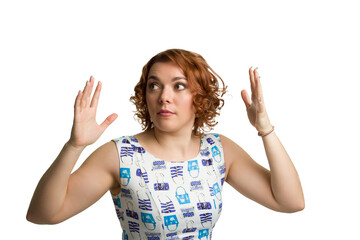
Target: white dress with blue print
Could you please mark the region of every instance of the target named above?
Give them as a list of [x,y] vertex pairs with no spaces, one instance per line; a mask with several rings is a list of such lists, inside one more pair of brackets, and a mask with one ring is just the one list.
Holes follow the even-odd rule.
[[132,240],[136,239],[159,240],[182,239],[186,240],[193,239],[210,240],[212,235],[212,230],[220,215],[222,208],[222,197],[221,193],[225,176],[225,167],[222,147],[219,135],[215,134],[205,134],[201,140],[201,148],[197,157],[188,161],[174,162],[161,160],[148,153],[133,136],[126,136],[112,140],[117,144],[120,161],[121,193],[112,196],[115,207],[123,232],[122,239]]

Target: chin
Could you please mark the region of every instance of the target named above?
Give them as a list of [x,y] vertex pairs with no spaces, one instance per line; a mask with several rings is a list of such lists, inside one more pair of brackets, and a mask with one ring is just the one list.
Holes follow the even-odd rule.
[[174,124],[160,124],[162,125],[157,125],[155,126],[154,124],[153,128],[157,128],[156,129],[161,131],[164,132],[173,132],[179,129],[175,127]]
[[193,128],[193,126],[192,125],[188,127],[188,124],[179,124],[172,122],[174,121],[169,122],[171,121],[167,122],[163,122],[160,124],[153,124],[153,128],[155,128],[155,127],[159,130],[163,132],[176,132],[182,130],[186,129],[184,128],[189,128],[191,131]]

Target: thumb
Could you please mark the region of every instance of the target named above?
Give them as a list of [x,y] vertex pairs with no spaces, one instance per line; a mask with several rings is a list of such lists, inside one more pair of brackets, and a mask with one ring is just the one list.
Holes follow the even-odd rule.
[[114,113],[110,115],[103,121],[104,122],[100,125],[102,128],[104,132],[105,130],[109,125],[115,121],[118,116],[116,113]]
[[251,104],[251,103],[248,95],[246,90],[242,90],[241,93],[242,98],[245,104],[247,110],[250,106]]

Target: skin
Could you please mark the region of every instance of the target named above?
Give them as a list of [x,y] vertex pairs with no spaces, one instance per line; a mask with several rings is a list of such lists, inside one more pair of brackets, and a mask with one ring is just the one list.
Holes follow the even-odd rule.
[[[186,79],[181,69],[176,65],[172,63],[156,63],[150,68],[146,92],[146,101],[153,124],[154,128],[148,131],[135,135],[143,147],[153,155],[159,157],[164,160],[178,161],[187,160],[196,156],[200,148],[200,137],[194,136],[191,130],[195,119],[195,110],[193,106],[193,95],[191,92]],[[161,109],[166,109],[172,111],[174,115],[167,117],[163,117],[158,114]],[[173,146],[177,146],[174,150]]]
[[[85,147],[95,142],[105,130],[118,116],[114,113],[110,115],[100,125],[95,121],[98,102],[102,85],[99,81],[91,100],[91,94],[94,84],[94,78],[90,77],[83,91],[79,91],[75,101],[74,110],[74,120],[70,139],[66,143],[56,159],[42,177],[35,191],[28,210],[27,219],[33,223],[42,224],[57,224],[75,215],[92,205],[108,191],[115,195],[120,192],[119,159],[115,143],[111,141],[103,145],[93,152],[75,172],[71,174],[73,168],[81,153]],[[200,147],[200,138],[192,134],[192,126],[195,116],[195,112],[192,103],[192,95],[188,87],[187,82],[181,69],[172,63],[155,63],[150,70],[146,96],[149,112],[154,125],[153,129],[134,135],[143,147],[152,154],[164,160],[180,161],[190,159],[198,154]],[[295,168],[276,134],[273,132],[262,139],[270,167],[270,171],[259,165],[238,145],[223,135],[219,135],[223,146],[226,170],[225,180],[240,193],[264,206],[279,212],[295,212],[304,209],[304,198],[299,178]],[[272,129],[269,118],[266,112],[262,90],[257,71],[250,68],[249,72],[251,88],[251,102],[246,91],[241,92],[246,108],[250,123],[259,131],[267,132]],[[170,117],[161,117],[157,114],[160,109],[168,109],[175,113]]]

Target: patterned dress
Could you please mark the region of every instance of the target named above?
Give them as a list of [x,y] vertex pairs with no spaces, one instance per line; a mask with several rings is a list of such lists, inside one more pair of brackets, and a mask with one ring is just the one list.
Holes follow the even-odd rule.
[[215,134],[205,134],[201,140],[201,148],[197,157],[190,160],[179,162],[165,161],[157,158],[146,151],[133,136],[124,136],[113,140],[117,146],[120,162],[121,193],[112,196],[116,212],[123,230],[122,239],[147,239],[151,240],[190,239],[211,239],[213,229],[220,215],[222,208],[222,191],[225,175],[225,167],[222,147],[219,135]]

